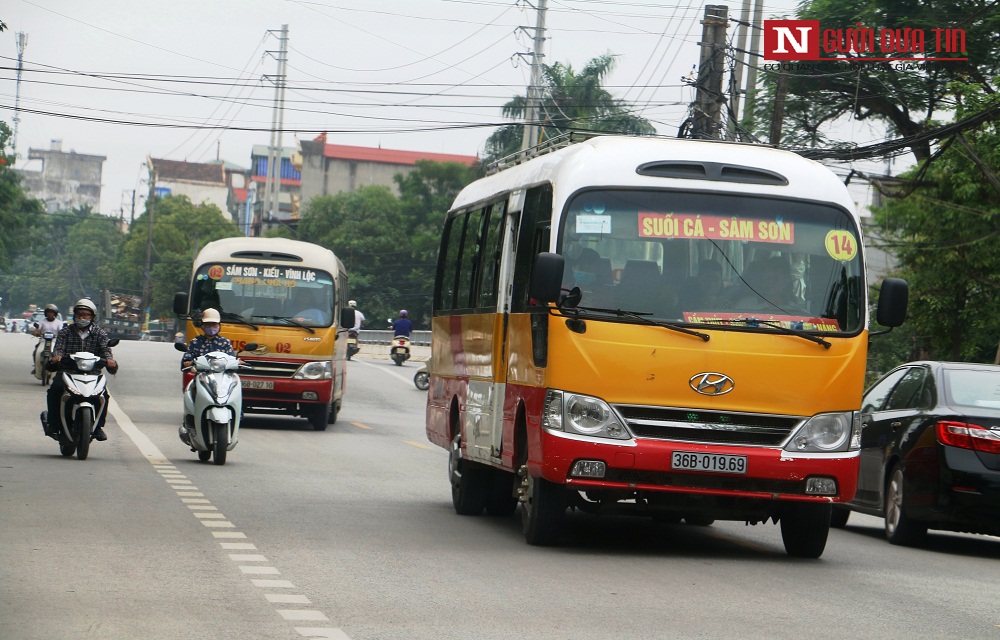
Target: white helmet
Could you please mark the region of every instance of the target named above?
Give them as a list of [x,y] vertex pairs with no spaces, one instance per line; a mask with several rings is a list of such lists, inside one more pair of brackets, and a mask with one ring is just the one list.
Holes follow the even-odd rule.
[[355,300],[351,300],[348,302],[348,306],[351,308],[356,308],[357,304]]
[[90,310],[92,314],[96,316],[97,310],[95,305],[92,300],[86,298],[82,298],[75,303],[73,309],[75,313],[77,308],[86,308]]
[[219,311],[212,308],[210,308],[203,311],[201,319],[202,322],[208,322],[221,323],[221,317]]

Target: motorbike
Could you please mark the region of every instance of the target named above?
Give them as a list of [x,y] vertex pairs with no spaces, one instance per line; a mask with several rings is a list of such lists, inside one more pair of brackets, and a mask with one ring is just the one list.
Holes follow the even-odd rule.
[[[253,367],[242,364],[237,358],[223,352],[215,351],[195,358],[193,368],[195,375],[183,393],[183,421],[178,433],[180,440],[194,451],[203,463],[211,459],[215,465],[225,465],[228,452],[236,446],[242,413],[242,386],[240,376],[235,372],[241,368],[248,369]],[[175,350],[186,352],[187,344],[175,343]],[[247,343],[246,351],[253,351],[259,346],[255,343]]]
[[[65,457],[71,457],[75,454],[79,460],[87,460],[96,419],[105,409],[104,405],[106,401],[104,396],[107,380],[100,370],[108,364],[106,360],[88,352],[79,352],[67,355],[73,362],[73,369],[61,372],[66,388],[61,398],[59,422],[55,425],[59,427],[59,431],[49,436],[59,442],[61,454]],[[48,411],[43,411],[41,415],[43,431],[48,420]],[[111,339],[107,346],[112,347],[118,344],[118,339]],[[53,369],[58,369],[59,365],[50,361],[47,366]]]
[[47,367],[52,355],[52,349],[56,334],[49,332],[45,332],[40,338],[35,353],[35,365],[34,369],[36,379],[40,380],[43,386],[48,386],[51,381],[54,374]]
[[390,354],[391,358],[397,366],[402,366],[403,363],[410,358],[410,339],[406,336],[394,336],[391,342]]
[[359,332],[355,329],[348,330],[347,351],[347,359],[351,360],[353,356],[360,351],[359,342],[358,344]]
[[430,387],[429,374],[427,364],[424,364],[415,374],[413,380],[417,390],[425,391]]

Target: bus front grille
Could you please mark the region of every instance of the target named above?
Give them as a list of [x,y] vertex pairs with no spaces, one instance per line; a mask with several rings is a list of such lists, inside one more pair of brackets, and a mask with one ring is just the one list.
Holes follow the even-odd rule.
[[631,432],[638,437],[667,440],[717,444],[757,446],[777,446],[783,444],[794,429],[803,421],[802,417],[710,411],[699,409],[684,409],[629,405],[616,405],[616,409],[624,419]]
[[239,370],[239,375],[243,378],[263,377],[266,378],[291,378],[301,366],[302,362],[284,362],[272,360],[258,360],[244,359],[244,362],[252,367],[252,369],[243,369]]

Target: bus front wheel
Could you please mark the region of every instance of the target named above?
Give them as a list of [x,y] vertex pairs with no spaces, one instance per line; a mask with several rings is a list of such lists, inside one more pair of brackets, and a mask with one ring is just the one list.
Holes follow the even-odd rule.
[[519,471],[521,482],[520,492],[522,529],[527,543],[534,546],[545,546],[553,544],[558,540],[567,506],[567,495],[564,487],[540,478],[532,477],[525,464]]

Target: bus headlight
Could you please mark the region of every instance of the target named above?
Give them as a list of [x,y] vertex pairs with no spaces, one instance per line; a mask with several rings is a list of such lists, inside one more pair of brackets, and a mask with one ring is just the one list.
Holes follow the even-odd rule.
[[546,398],[544,416],[544,427],[549,430],[596,437],[627,440],[631,437],[616,414],[606,402],[594,397],[552,390],[548,390]]
[[293,379],[300,379],[313,380],[328,379],[332,378],[332,361],[316,361],[304,364],[294,374]]
[[858,412],[841,412],[815,415],[802,424],[785,447],[785,450],[795,452],[834,452],[856,450],[860,449],[860,418]]

